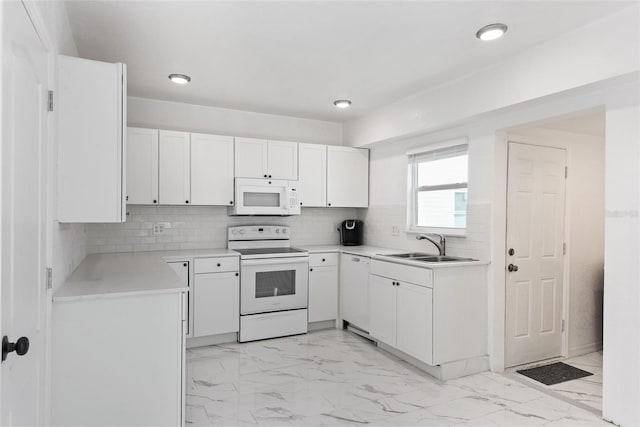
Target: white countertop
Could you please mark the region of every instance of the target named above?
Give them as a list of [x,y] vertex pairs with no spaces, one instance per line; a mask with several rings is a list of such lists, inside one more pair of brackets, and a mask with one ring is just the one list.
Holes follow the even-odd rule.
[[187,287],[164,260],[161,252],[139,252],[137,253],[124,253],[90,254],[84,260],[65,282],[62,287],[55,292],[53,301],[65,301],[90,298],[145,294],[176,292],[186,291]]
[[220,257],[235,256],[239,256],[239,253],[227,248],[212,248],[208,249],[202,249],[180,250],[148,252],[147,253],[157,254],[163,257],[167,262],[176,261],[180,261],[198,258]]
[[338,252],[370,257],[379,254],[385,254],[402,253],[404,250],[363,245],[355,246],[331,245],[295,245],[296,248],[307,250],[310,253],[315,253]]

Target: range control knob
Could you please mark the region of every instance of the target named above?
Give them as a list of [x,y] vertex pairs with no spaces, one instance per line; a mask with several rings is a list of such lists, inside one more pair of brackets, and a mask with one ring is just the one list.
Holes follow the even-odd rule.
[[241,234],[245,234],[245,229],[240,229],[239,232]]
[[282,229],[282,233],[285,234],[287,233],[287,229],[285,228],[286,229]]
[[275,229],[276,234],[279,234],[280,233],[280,229],[275,228],[277,229]]
[[233,229],[232,232],[233,235],[235,235],[239,232],[238,231],[237,229]]

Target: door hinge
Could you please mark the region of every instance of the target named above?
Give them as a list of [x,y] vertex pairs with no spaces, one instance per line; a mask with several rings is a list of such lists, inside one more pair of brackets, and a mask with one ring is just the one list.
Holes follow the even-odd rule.
[[565,320],[563,319],[561,323],[561,332],[564,332],[565,330]]
[[52,268],[47,268],[46,271],[46,285],[47,289],[52,289]]
[[565,243],[563,243],[563,255],[566,255],[567,249],[567,244]]
[[568,168],[569,167],[565,166],[565,178],[569,177],[568,176]]
[[49,112],[52,112],[54,109],[54,103],[53,105],[54,99],[54,92],[51,90],[49,90],[48,93],[48,104],[47,108]]

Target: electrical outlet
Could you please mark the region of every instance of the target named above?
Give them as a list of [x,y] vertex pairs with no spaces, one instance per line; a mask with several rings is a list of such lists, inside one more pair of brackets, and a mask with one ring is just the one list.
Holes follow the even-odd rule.
[[165,228],[165,224],[163,223],[154,223],[153,226],[153,234],[156,235],[161,234],[163,233]]
[[399,236],[400,232],[400,230],[398,226],[392,226],[392,233],[391,231],[392,236]]

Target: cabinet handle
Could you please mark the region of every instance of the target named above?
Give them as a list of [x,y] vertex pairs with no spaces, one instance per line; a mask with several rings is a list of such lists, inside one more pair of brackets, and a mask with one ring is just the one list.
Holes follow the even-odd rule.
[[231,201],[229,203],[230,205],[234,205],[232,204],[235,202]]
[[187,265],[189,264],[185,262],[183,265],[185,267],[189,266]]
[[217,263],[217,267],[220,267],[222,265],[219,263]]
[[153,203],[156,204],[157,202],[157,200],[153,200]]
[[272,175],[268,175],[269,178],[272,178]]
[[189,204],[189,200],[186,200],[185,203],[188,204]]
[[267,174],[264,174],[264,178],[267,178],[268,177]]
[[328,203],[328,206],[331,206],[331,203]]
[[313,268],[310,268],[310,272],[314,271],[313,270]]
[[129,196],[127,194],[126,199],[127,202],[129,200]]
[[302,204],[304,203],[300,202],[300,206],[304,205]]
[[324,258],[323,257],[322,262],[325,262],[327,260]]
[[236,272],[235,275],[236,277],[239,276],[239,273]]

